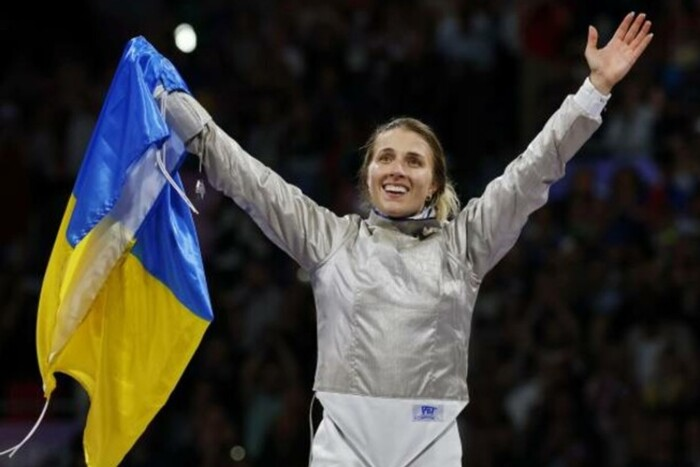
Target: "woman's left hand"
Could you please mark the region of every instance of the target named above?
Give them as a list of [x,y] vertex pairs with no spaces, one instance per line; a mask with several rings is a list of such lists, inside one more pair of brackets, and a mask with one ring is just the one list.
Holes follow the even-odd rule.
[[611,40],[602,48],[597,48],[598,32],[593,26],[589,26],[588,39],[585,54],[590,70],[590,80],[599,92],[606,95],[610,93],[614,85],[624,78],[652,40],[653,34],[649,33],[651,26],[651,21],[645,20],[646,16],[643,12],[635,16],[635,13],[629,13],[623,20]]

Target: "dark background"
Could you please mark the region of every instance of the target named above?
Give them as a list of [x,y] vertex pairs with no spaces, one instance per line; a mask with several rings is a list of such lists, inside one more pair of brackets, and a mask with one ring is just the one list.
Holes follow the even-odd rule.
[[[452,178],[464,203],[521,152],[568,93],[574,93],[588,72],[583,54],[588,24],[597,25],[603,44],[627,11],[645,11],[653,22],[654,41],[631,73],[614,91],[601,128],[570,165],[565,179],[554,185],[548,205],[533,215],[516,246],[484,281],[474,315],[469,380],[472,401],[459,419],[464,436],[464,466],[578,466],[655,467],[700,465],[700,241],[700,2],[696,0],[634,1],[523,1],[225,0],[125,2],[121,1],[22,3],[2,16],[3,62],[0,71],[0,198],[5,219],[0,226],[0,451],[21,440],[38,416],[43,403],[34,342],[37,302],[44,270],[84,151],[123,48],[130,38],[141,34],[176,65],[194,93],[224,129],[252,153],[321,204],[340,214],[359,210],[354,184],[362,146],[375,125],[395,116],[411,115],[433,126],[446,148]],[[308,418],[316,351],[313,298],[303,273],[262,236],[241,210],[210,188],[196,220],[216,318],[172,396],[124,461],[123,466],[301,466],[307,463],[310,436]],[[0,465],[82,466],[81,433],[89,401],[72,379],[61,377],[46,419],[33,439],[11,460],[0,459]],[[173,46],[172,30],[182,21],[194,25],[200,41],[196,52],[185,56]],[[196,161],[189,161],[181,172],[191,195],[196,177]]]

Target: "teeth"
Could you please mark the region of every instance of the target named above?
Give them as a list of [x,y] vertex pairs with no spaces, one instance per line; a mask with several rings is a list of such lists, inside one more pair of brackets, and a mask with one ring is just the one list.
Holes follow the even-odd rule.
[[394,185],[388,184],[390,185],[385,185],[384,188],[387,191],[397,193],[405,193],[408,191],[406,187],[398,185]]

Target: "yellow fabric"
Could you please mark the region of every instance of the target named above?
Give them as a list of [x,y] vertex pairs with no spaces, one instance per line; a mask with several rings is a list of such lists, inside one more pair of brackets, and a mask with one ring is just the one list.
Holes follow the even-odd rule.
[[66,230],[76,199],[71,197],[48,265],[41,293],[37,326],[37,350],[40,370],[45,383],[44,396],[49,398],[56,386],[54,372],[64,373],[78,380],[90,397],[90,405],[84,435],[85,458],[89,466],[106,467],[118,465],[168,398],[201,340],[209,322],[197,316],[182,305],[167,287],[147,272],[136,257],[127,251],[110,273],[84,318],[51,363],[48,359],[62,297],[61,292],[64,282],[71,280],[68,266],[75,252],[66,239]]

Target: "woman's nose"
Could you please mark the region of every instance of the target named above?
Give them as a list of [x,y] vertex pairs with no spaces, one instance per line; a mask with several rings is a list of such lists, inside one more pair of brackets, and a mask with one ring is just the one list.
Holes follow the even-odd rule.
[[399,175],[403,176],[405,175],[404,164],[399,160],[397,159],[393,161],[392,162],[389,168],[389,170],[390,174],[395,175]]

